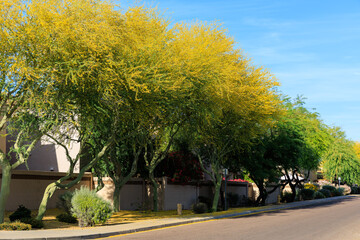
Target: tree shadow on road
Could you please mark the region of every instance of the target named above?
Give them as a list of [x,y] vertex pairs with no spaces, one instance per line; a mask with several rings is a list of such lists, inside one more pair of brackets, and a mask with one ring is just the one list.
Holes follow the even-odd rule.
[[[291,206],[289,203],[289,207],[287,207],[280,209],[268,210],[264,210],[264,212],[254,213],[248,215],[233,217],[236,218],[252,218],[256,217],[267,216],[276,215],[280,213],[286,213],[291,210],[300,210],[315,209],[328,208],[332,206],[344,204],[344,203],[349,202],[355,201],[360,199],[358,196],[349,196],[345,198],[332,199],[332,201],[328,202],[321,202],[318,200],[310,200],[314,202],[310,205],[304,206]],[[279,207],[281,206],[280,204]]]

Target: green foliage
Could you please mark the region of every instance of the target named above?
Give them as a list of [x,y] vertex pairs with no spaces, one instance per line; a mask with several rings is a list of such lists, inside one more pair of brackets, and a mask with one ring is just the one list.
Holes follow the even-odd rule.
[[27,230],[31,230],[32,228],[30,224],[23,223],[19,221],[14,221],[16,222],[4,223],[0,224],[0,230],[16,231]]
[[329,189],[323,188],[324,189],[319,189],[321,190],[317,191],[321,193],[327,198],[331,197],[331,191]]
[[230,207],[237,207],[239,203],[240,197],[238,194],[232,192],[228,192],[226,196],[227,196],[227,200],[229,208]]
[[197,214],[200,214],[208,212],[208,208],[206,203],[199,202],[199,203],[194,204],[192,208],[193,212]]
[[287,191],[283,192],[281,200],[283,202],[290,203],[288,202],[293,202],[293,200],[292,193]]
[[322,199],[327,197],[322,193],[323,192],[318,191],[316,193],[315,191],[314,199]]
[[334,192],[333,196],[343,196],[344,194],[345,189],[343,188],[337,188]]
[[78,219],[73,216],[67,213],[63,213],[58,215],[57,214],[56,219],[61,222],[71,223],[75,223],[79,222],[76,220]]
[[326,189],[330,191],[330,192],[334,192],[336,189],[337,188],[331,185],[325,185],[321,187],[323,188],[321,189]]
[[355,186],[352,186],[351,189],[351,194],[359,194],[359,187]]
[[18,220],[27,219],[31,218],[31,210],[30,210],[24,206],[20,204],[16,211],[12,213],[9,217],[10,221],[12,222]]
[[315,191],[312,189],[303,189],[300,191],[300,195],[301,195],[303,200],[310,200],[314,199],[314,197]]
[[208,209],[210,209],[212,204],[212,200],[209,198],[204,196],[200,196],[199,195],[198,200],[200,203],[204,203],[206,204]]
[[32,228],[34,228],[39,229],[44,227],[44,225],[42,221],[40,220],[38,220],[34,218],[24,218],[20,220],[22,222],[28,224],[30,224]]
[[356,184],[360,184],[360,160],[354,148],[354,143],[346,139],[343,132],[336,128],[332,130],[333,141],[331,145],[322,157],[323,161],[322,166],[325,178],[331,180],[331,182],[334,178],[337,182],[337,177],[341,176],[341,181],[345,182],[349,185]]
[[106,222],[111,216],[113,211],[110,203],[102,199],[97,195],[95,191],[92,191],[85,187],[81,187],[80,189],[75,190],[71,203],[72,203],[72,212],[74,216],[78,219],[80,227],[92,226],[96,224],[100,224]]
[[335,196],[337,190],[336,187],[329,185],[325,185],[321,188],[327,190],[330,192],[330,196],[332,197]]
[[59,199],[57,203],[57,207],[63,210],[69,215],[71,215],[71,210],[72,206],[71,204],[71,200],[73,196],[73,192],[67,191],[66,192],[60,195],[59,194]]

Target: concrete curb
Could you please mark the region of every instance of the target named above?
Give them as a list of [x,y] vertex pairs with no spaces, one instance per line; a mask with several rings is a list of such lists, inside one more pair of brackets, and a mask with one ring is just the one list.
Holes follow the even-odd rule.
[[328,203],[340,201],[347,198],[352,198],[357,196],[351,196],[344,196],[306,201],[296,202],[280,205],[275,205],[269,208],[242,212],[238,213],[226,214],[218,216],[201,217],[191,218],[176,218],[160,219],[144,221],[127,224],[121,224],[109,226],[81,229],[71,230],[44,230],[22,231],[0,231],[0,240],[7,239],[15,239],[19,240],[23,239],[30,240],[56,240],[60,239],[64,240],[75,239],[88,239],[103,238],[112,236],[125,234],[169,227],[206,221],[227,218],[232,218],[275,211],[281,210],[299,208],[309,206],[320,205]]

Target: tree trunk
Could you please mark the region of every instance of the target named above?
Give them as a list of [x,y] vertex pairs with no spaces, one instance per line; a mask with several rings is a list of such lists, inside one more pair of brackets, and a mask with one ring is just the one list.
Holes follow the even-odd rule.
[[158,187],[159,185],[156,180],[154,176],[154,169],[149,169],[149,176],[151,183],[152,181],[153,189],[153,211],[157,212],[158,210]]
[[259,190],[259,195],[256,200],[255,204],[256,206],[261,205],[265,205],[266,199],[267,196],[265,187],[263,181],[256,183],[257,186]]
[[266,200],[268,196],[267,190],[265,189],[263,193],[263,194],[260,204],[263,206],[267,205],[266,204]]
[[292,191],[292,201],[295,201],[296,195],[296,185],[295,185],[291,183],[289,183],[289,185]]
[[112,179],[114,183],[115,188],[113,196],[114,203],[113,201],[114,211],[116,212],[120,211],[120,192],[122,188],[135,174],[137,170],[138,158],[139,157],[141,148],[140,149],[134,156],[134,160],[133,161],[131,170],[129,174],[124,177],[121,178],[121,177],[110,174],[110,176]]
[[12,170],[10,163],[6,163],[2,165],[2,178],[0,196],[0,223],[4,223],[5,208],[8,196],[9,196],[10,192],[10,186]]
[[215,212],[217,211],[218,201],[219,203],[220,191],[221,187],[222,179],[217,177],[217,181],[215,182],[214,183],[215,189],[213,201],[212,207],[212,211]]
[[36,218],[38,220],[42,220],[43,216],[44,217],[47,207],[48,200],[51,198],[54,193],[58,188],[55,182],[54,182],[50,184],[46,187],[46,188],[41,202],[38,210],[38,214]]
[[119,212],[120,210],[120,194],[121,188],[122,188],[124,184],[121,184],[121,186],[118,182],[114,182],[115,187],[113,195],[113,204],[114,210],[115,212]]

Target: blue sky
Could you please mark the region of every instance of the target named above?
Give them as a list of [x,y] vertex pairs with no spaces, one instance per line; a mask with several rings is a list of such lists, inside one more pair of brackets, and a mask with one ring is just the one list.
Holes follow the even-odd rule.
[[[157,6],[172,22],[217,21],[222,22],[237,43],[237,47],[242,49],[246,55],[252,59],[254,65],[262,66],[266,68],[277,77],[281,84],[280,89],[284,94],[294,97],[301,95],[306,98],[306,108],[317,110],[326,124],[341,127],[349,138],[360,142],[360,0],[352,0],[337,1],[327,0],[222,0],[157,0],[155,1],[141,1],[148,6]],[[117,1],[125,7],[133,4],[133,0]]]

